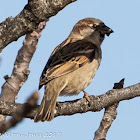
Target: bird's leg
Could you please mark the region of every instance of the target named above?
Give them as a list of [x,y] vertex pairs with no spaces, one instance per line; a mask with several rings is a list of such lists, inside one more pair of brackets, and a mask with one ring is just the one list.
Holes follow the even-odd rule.
[[90,105],[90,99],[88,93],[83,90],[84,94],[84,96],[82,97],[86,98],[86,99],[89,103]]
[[59,102],[56,102],[56,106],[60,109],[61,109],[61,106]]

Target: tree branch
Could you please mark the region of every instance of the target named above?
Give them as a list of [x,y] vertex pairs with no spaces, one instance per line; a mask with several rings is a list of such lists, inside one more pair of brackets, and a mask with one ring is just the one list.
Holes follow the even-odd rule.
[[12,118],[7,121],[4,121],[0,122],[0,134],[2,134],[6,132],[7,130],[15,126],[20,122],[23,120],[24,116],[32,110],[36,105],[37,99],[38,101],[39,96],[38,92],[34,92],[31,96],[31,97],[28,98],[26,103],[22,106],[18,107],[16,112],[13,113]]
[[[10,102],[14,102],[17,95],[19,91],[22,86],[26,81],[30,72],[28,68],[29,68],[29,65],[35,51],[37,47],[38,39],[39,39],[41,35],[41,31],[45,28],[46,23],[45,22],[41,22],[36,30],[31,33],[26,35],[24,42],[23,40],[23,45],[21,49],[19,51],[17,57],[15,61],[13,72],[12,71],[11,77],[6,76],[4,77],[6,81],[3,85],[2,88],[0,99],[1,100]],[[2,115],[0,115],[0,121],[4,120],[6,118]]]
[[27,5],[25,7],[15,18],[11,17],[7,18],[5,21],[0,24],[0,52],[2,52],[3,48],[5,48],[7,45],[13,41],[15,41],[20,37],[35,30],[40,22],[44,21],[48,21],[50,17],[55,15],[66,6],[71,3],[75,1],[77,0],[74,0],[36,0],[29,0]]
[[[90,97],[91,105],[89,106],[87,101],[85,98],[79,99],[72,101],[60,102],[61,109],[57,107],[56,108],[55,117],[59,116],[68,115],[72,115],[78,113],[84,113],[90,111],[96,112],[102,110],[103,108],[107,108],[107,107],[112,105],[117,102],[124,100],[132,99],[132,98],[140,96],[140,83],[126,88],[120,89],[114,89],[107,92],[106,93],[95,97],[96,96],[88,96]],[[8,115],[11,116],[13,111],[14,112],[15,112],[19,106],[24,106],[21,104],[15,103],[8,103],[1,101],[0,102],[0,113],[4,115]],[[33,119],[36,112],[38,108],[38,105],[33,111],[25,116],[25,117]]]
[[26,81],[30,72],[28,68],[29,68],[29,64],[37,47],[38,39],[40,38],[41,34],[41,32],[44,28],[46,24],[44,23],[46,22],[41,22],[37,29],[31,33],[26,35],[25,40],[23,42],[23,46],[19,51],[15,62],[13,71],[11,75],[11,77],[5,76],[5,79],[6,81],[2,87],[2,91],[1,93],[0,100],[11,102],[14,102],[17,95],[19,91],[22,86]]
[[[106,108],[105,109],[104,115],[99,127],[95,133],[94,140],[104,140],[106,139],[106,135],[108,131],[111,126],[111,125],[115,119],[117,115],[117,108],[119,104],[119,102],[116,102],[116,103],[111,106],[110,106]],[[124,84],[124,79],[122,79],[119,83],[115,83],[113,89],[122,89]]]

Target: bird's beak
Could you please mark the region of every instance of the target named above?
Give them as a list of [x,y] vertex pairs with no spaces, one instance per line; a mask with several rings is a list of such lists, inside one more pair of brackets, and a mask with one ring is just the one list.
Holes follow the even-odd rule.
[[101,30],[102,34],[106,34],[108,36],[115,31],[112,30],[112,29],[105,25],[104,27],[103,25],[102,32]]

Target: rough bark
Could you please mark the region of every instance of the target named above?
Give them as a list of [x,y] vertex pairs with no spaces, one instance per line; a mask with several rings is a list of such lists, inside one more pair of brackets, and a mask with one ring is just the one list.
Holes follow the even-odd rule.
[[[94,140],[104,140],[106,139],[106,135],[108,131],[111,126],[111,125],[116,118],[117,114],[117,108],[119,104],[119,102],[118,102],[114,104],[113,105],[106,108],[105,109],[104,115],[102,120],[101,121],[100,125],[96,132],[95,133]],[[123,88],[124,83],[124,79],[122,79],[119,83],[115,83],[113,89],[119,89]]]
[[17,95],[19,91],[22,86],[26,81],[30,72],[29,69],[29,65],[35,51],[37,47],[38,39],[39,39],[41,35],[41,31],[43,30],[45,26],[45,22],[41,22],[37,29],[33,32],[29,34],[27,34],[24,41],[23,40],[23,45],[21,49],[19,51],[15,62],[13,71],[10,77],[6,76],[5,77],[6,82],[4,84],[2,87],[2,91],[1,93],[0,100],[11,102],[14,102]]
[[15,126],[20,122],[22,121],[24,117],[27,113],[31,112],[31,111],[36,105],[37,101],[39,97],[39,96],[38,92],[35,92],[31,95],[32,96],[28,98],[26,104],[25,102],[24,106],[20,107],[18,107],[17,112],[13,113],[12,118],[6,121],[4,121],[0,122],[0,134],[3,134],[4,133],[9,129]]
[[[36,30],[31,33],[26,35],[24,42],[23,40],[23,45],[21,49],[19,51],[16,59],[15,62],[13,71],[10,77],[6,76],[5,77],[6,82],[3,84],[1,93],[0,100],[11,102],[14,102],[20,89],[22,86],[26,81],[30,72],[29,69],[29,65],[35,51],[37,47],[38,39],[39,39],[41,35],[41,31],[45,28],[46,23],[45,22],[41,22]],[[0,121],[4,120],[6,118],[2,115],[0,115]]]
[[[61,109],[57,107],[56,108],[55,117],[60,116],[68,115],[72,115],[78,113],[84,113],[90,111],[96,112],[108,107],[112,105],[117,102],[119,102],[123,100],[128,100],[133,98],[136,97],[140,96],[140,83],[126,88],[120,89],[114,89],[107,92],[106,93],[95,97],[96,96],[89,96],[91,102],[90,106],[85,98],[75,100],[75,101],[60,102]],[[7,115],[11,116],[13,111],[14,112],[15,112],[19,106],[23,106],[22,104],[14,103],[8,103],[1,101],[0,102],[0,113],[4,115]],[[25,117],[33,119],[36,112],[38,108],[38,105],[33,111],[25,116]]]
[[14,18],[12,17],[7,18],[5,21],[0,24],[0,52],[2,52],[3,48],[4,48],[10,43],[13,41],[15,41],[20,37],[35,30],[38,26],[39,23],[43,21],[48,21],[50,17],[55,15],[66,6],[71,3],[77,0],[29,0],[28,3],[20,13],[15,17]]

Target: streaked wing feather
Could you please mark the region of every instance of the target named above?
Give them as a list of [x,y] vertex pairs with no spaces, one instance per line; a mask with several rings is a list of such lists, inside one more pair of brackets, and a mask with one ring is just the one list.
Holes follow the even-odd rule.
[[[80,67],[91,61],[90,58],[94,59],[94,54],[96,46],[89,42],[81,42],[83,41],[72,42],[72,40],[66,40],[62,45],[58,46],[58,48],[54,50],[48,61],[48,62],[45,67],[43,71],[42,75],[40,79],[40,88],[45,84],[51,80],[55,78],[60,77],[60,76],[65,75],[76,70]],[[55,54],[54,52],[55,50]]]

